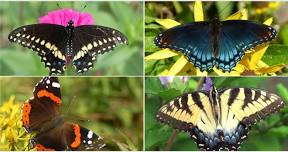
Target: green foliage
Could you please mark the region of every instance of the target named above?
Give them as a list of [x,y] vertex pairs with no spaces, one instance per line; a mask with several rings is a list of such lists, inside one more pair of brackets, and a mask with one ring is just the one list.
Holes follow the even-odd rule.
[[[285,55],[288,48],[287,44],[288,44],[287,38],[288,32],[288,28],[287,24],[283,24],[277,23],[277,18],[280,18],[284,16],[276,16],[274,12],[273,8],[268,8],[268,11],[266,11],[261,14],[258,14],[254,11],[260,9],[258,6],[250,2],[216,2],[212,3],[208,2],[203,2],[204,18],[206,22],[217,17],[221,20],[225,20],[225,18],[241,9],[244,5],[248,10],[248,14],[249,20],[251,20],[259,22],[263,22],[270,17],[273,17],[273,21],[272,25],[278,25],[280,26],[276,40],[273,40],[272,45],[270,45],[263,58],[263,61],[269,65],[282,64],[288,64],[288,56]],[[193,11],[198,8],[193,8],[193,3],[189,2],[146,2],[145,9],[145,56],[150,55],[161,49],[154,45],[154,39],[160,32],[164,30],[160,25],[155,22],[155,19],[160,18],[164,19],[165,18],[172,19],[181,23],[182,24],[192,22],[194,21]],[[149,60],[145,61],[145,75],[158,75],[166,69],[170,69],[175,62],[179,57],[175,56],[170,58],[161,60],[153,61]],[[264,6],[269,5],[264,3],[263,3]]]
[[[104,138],[104,140],[107,145],[105,150],[142,150],[143,134],[142,136],[143,128],[143,101],[142,78],[121,78],[81,77],[80,78],[74,77],[61,77],[59,80],[61,85],[62,103],[61,111],[67,121],[78,123],[82,126],[91,129]],[[6,78],[0,78],[1,86],[0,106],[6,103],[3,102],[8,99],[11,95],[15,95],[19,106],[26,100],[31,97],[34,86],[38,83],[41,78],[4,77]],[[0,114],[0,119],[4,118],[2,111]],[[21,109],[17,108],[16,112],[21,113]],[[24,146],[19,149],[24,149]]]
[[[288,148],[286,144],[288,137],[288,109],[287,105],[288,91],[287,87],[288,85],[288,80],[284,77],[273,78],[263,77],[248,77],[218,78],[212,78],[214,85],[220,90],[225,88],[242,87],[246,87],[265,90],[279,95],[286,102],[286,106],[280,110],[280,112],[272,115],[257,123],[252,128],[248,137],[241,146],[241,150],[284,150]],[[189,151],[198,150],[196,145],[192,139],[184,132],[177,131],[175,140],[171,145],[167,146],[168,141],[173,135],[173,131],[172,127],[157,122],[155,117],[156,113],[163,104],[184,93],[195,91],[198,86],[198,82],[202,79],[196,78],[189,78],[185,84],[176,77],[172,83],[162,86],[158,77],[150,77],[145,79],[145,97],[146,95],[145,104],[145,150],[174,150]],[[167,147],[171,147],[171,149],[167,149]]]
[[[9,33],[16,28],[24,25],[37,23],[39,17],[45,15],[50,11],[58,9],[57,3],[58,3],[61,8],[71,8],[80,11],[92,14],[96,25],[101,25],[111,27],[119,30],[125,34],[128,38],[129,45],[120,45],[114,49],[114,51],[98,56],[93,69],[83,75],[142,75],[143,71],[143,57],[142,53],[143,43],[143,21],[142,2],[63,2],[1,2],[0,12],[5,12],[0,15],[3,22],[0,23],[2,28],[1,31],[1,35],[0,39],[4,41],[0,45],[0,67],[1,67],[0,71],[1,75],[48,75],[48,70],[44,68],[44,64],[40,62],[40,58],[31,50],[10,42],[7,39]],[[73,68],[75,67],[69,66],[65,75],[77,75]],[[85,5],[88,6],[84,9],[83,9]]]

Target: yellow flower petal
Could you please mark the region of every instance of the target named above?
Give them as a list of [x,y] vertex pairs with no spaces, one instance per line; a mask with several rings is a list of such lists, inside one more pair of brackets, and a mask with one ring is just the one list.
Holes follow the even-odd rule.
[[213,67],[213,69],[217,75],[222,76],[240,76],[240,73],[237,71],[225,72],[225,73],[215,67]]
[[196,74],[198,76],[207,76],[208,75],[207,71],[205,71],[201,72],[197,67]]
[[271,25],[273,21],[273,17],[270,18],[265,21],[264,22],[263,24],[267,25]]
[[162,25],[165,29],[167,29],[180,25],[180,23],[174,20],[170,19],[157,19],[155,20],[158,24]]
[[158,75],[162,76],[167,76],[169,72],[169,70],[166,69]]
[[279,71],[286,66],[284,65],[286,64],[277,64],[279,65],[275,65],[268,67],[260,68],[255,71],[256,74],[263,74],[274,73]]
[[226,18],[226,20],[240,20],[238,19],[243,20],[248,20],[248,13],[247,9],[243,9],[233,14]]
[[163,49],[161,50],[156,52],[152,54],[145,57],[144,59],[147,60],[157,60],[164,59],[179,55],[180,54],[175,51],[173,51],[169,49]]
[[196,22],[200,21],[204,21],[204,15],[203,11],[202,2],[200,1],[196,1],[194,5],[194,21]]
[[188,62],[188,61],[184,55],[181,55],[181,56],[171,68],[169,71],[168,75],[173,76],[177,75],[184,67]]
[[257,47],[256,48],[256,49],[252,55],[251,54],[251,59],[249,63],[249,68],[254,69],[255,69],[257,64],[261,59],[266,51],[268,47],[268,45],[261,45]]

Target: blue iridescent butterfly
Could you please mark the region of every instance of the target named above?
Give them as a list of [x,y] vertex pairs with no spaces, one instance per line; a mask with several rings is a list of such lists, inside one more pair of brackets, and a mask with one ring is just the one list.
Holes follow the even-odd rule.
[[214,66],[221,70],[225,72],[230,72],[236,65],[240,60],[243,56],[246,51],[253,48],[258,45],[273,40],[276,36],[277,33],[275,29],[270,26],[265,25],[246,20],[232,20],[220,21],[215,19],[210,22],[195,22],[177,26],[170,29],[166,30],[161,33],[155,38],[154,42],[158,47],[163,48],[169,48],[174,50],[179,51],[184,54],[191,63],[202,71],[207,71],[211,70]]

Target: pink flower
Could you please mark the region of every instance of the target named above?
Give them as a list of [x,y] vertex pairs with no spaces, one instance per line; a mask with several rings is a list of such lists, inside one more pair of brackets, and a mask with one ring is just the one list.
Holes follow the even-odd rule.
[[205,77],[203,85],[201,90],[208,91],[210,91],[212,89],[213,85],[212,79],[209,77]]
[[43,23],[56,24],[64,26],[67,26],[69,20],[73,20],[75,28],[77,26],[86,25],[90,25],[94,24],[94,21],[92,15],[88,13],[83,13],[69,9],[59,9],[61,10],[57,10],[49,12],[48,13],[48,14],[39,18],[39,23]]

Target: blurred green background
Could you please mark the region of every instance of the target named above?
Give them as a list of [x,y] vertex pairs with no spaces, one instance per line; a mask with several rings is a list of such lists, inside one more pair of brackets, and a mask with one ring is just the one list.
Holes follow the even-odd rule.
[[[64,8],[71,8],[75,10],[92,14],[95,24],[111,27],[117,29],[125,34],[128,37],[129,45],[120,45],[114,49],[114,51],[99,56],[95,62],[94,68],[83,74],[86,75],[142,75],[143,71],[143,2],[83,2],[80,1],[76,2],[54,2],[36,1],[34,2],[1,2],[0,9],[0,56],[0,75],[47,75],[48,71],[44,66],[37,54],[31,50],[14,43],[13,44],[8,41],[8,34],[14,29],[24,25],[33,24],[38,23],[38,18],[45,15],[50,11],[60,9],[59,7]],[[77,75],[73,67],[68,67],[65,74],[68,75]]]
[[[277,113],[269,116],[252,127],[247,139],[242,144],[240,150],[248,151],[249,150],[258,151],[271,150],[275,151],[288,150],[288,105],[288,81],[286,77],[263,78],[251,77],[247,78],[241,77],[225,78],[215,77],[211,79],[218,90],[222,88],[242,87],[257,88],[278,94],[283,99],[286,104],[286,106]],[[175,77],[172,83],[166,85],[162,85],[158,77],[150,77],[145,79],[145,150],[163,150],[186,151],[198,150],[196,145],[193,140],[189,137],[187,133],[182,132],[178,132],[175,139],[167,145],[169,139],[172,138],[173,131],[172,127],[157,122],[155,117],[156,113],[163,104],[168,102],[184,93],[195,91],[198,86],[200,78],[188,78],[187,82],[183,83],[183,78]]]
[[[213,19],[218,18],[222,21],[230,15],[244,8],[248,9],[248,19],[254,21],[262,23],[268,18],[273,17],[273,21],[272,25],[278,32],[276,39],[271,42],[268,49],[265,54],[262,60],[269,65],[282,64],[288,64],[288,57],[287,53],[288,47],[288,2],[255,2],[250,1],[232,2],[225,2],[221,1],[217,2],[212,1],[208,2],[207,1],[202,3],[203,7],[205,21],[210,21]],[[155,22],[155,19],[172,19],[181,23],[188,23],[194,21],[194,2],[179,2],[176,1],[172,2],[145,2],[145,56],[152,54],[157,51],[162,50],[154,44],[154,37],[164,30],[163,27]],[[145,61],[145,75],[158,75],[165,69],[169,69],[179,58],[179,56],[163,60],[151,60]],[[286,66],[280,75],[284,73],[287,75],[288,70]]]
[[[104,138],[104,140],[107,145],[105,150],[142,150],[143,144],[143,89],[142,78],[113,78],[89,77],[83,78],[69,77],[60,77],[59,81],[61,85],[62,103],[61,111],[64,115],[67,121],[78,123],[83,126],[92,130],[97,134]],[[0,112],[3,106],[10,96],[16,96],[17,104],[22,105],[24,101],[31,97],[35,85],[40,81],[41,77],[32,77],[28,78],[16,77],[2,77],[0,80],[1,87],[0,106]],[[9,119],[11,112],[7,114],[3,112],[3,108],[0,114],[1,125],[0,128],[0,137],[5,129],[2,120]],[[5,145],[1,145],[5,139],[1,139],[0,144],[1,151]],[[20,107],[17,112],[19,112],[19,122],[21,110]],[[24,149],[24,147],[20,147],[20,151]],[[15,144],[19,144],[16,141]]]

